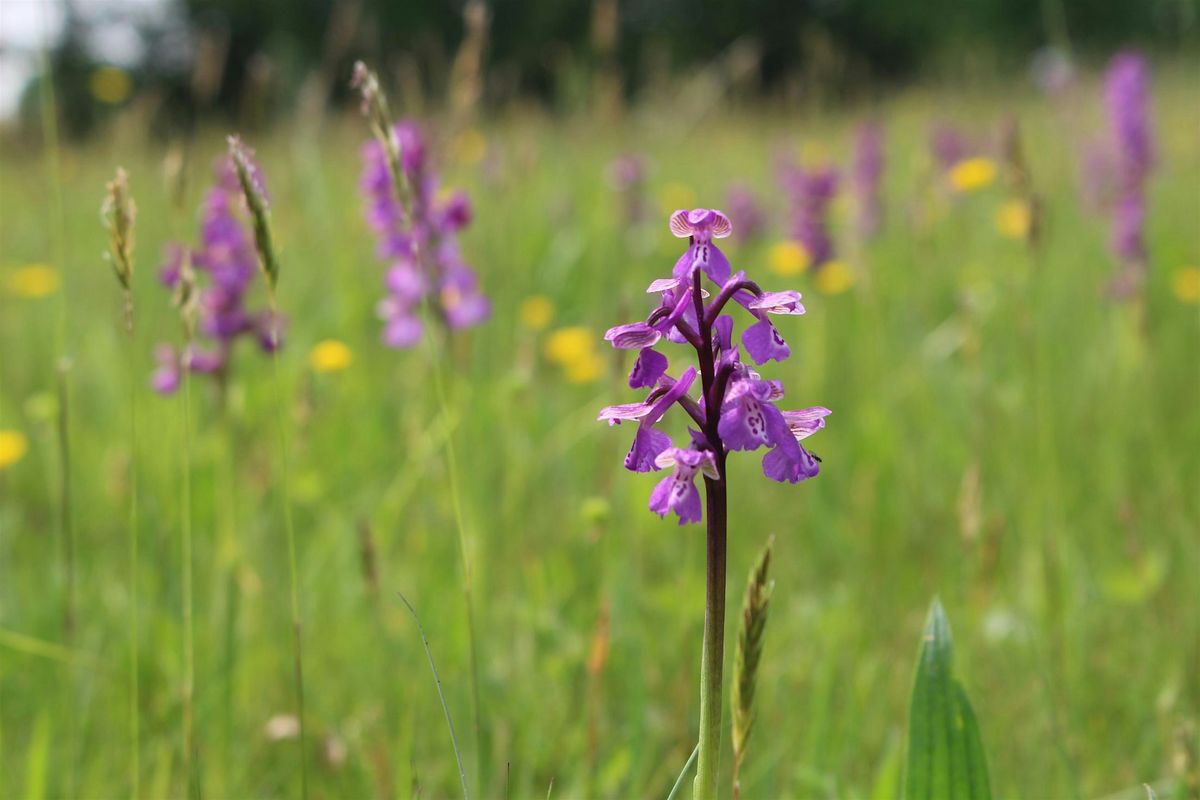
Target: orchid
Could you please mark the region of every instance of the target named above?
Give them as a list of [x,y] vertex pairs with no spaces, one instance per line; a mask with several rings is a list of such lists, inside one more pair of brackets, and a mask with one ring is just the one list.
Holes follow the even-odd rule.
[[437,176],[430,167],[425,141],[416,123],[404,120],[390,127],[390,140],[397,145],[401,186],[397,186],[385,145],[373,138],[362,149],[364,167],[360,187],[367,202],[366,219],[378,239],[377,256],[390,265],[383,280],[387,294],[377,308],[384,325],[382,338],[387,347],[410,348],[419,342],[425,329],[420,314],[422,304],[430,304],[439,320],[451,331],[475,325],[490,317],[490,304],[481,292],[476,275],[461,254],[456,235],[470,223],[471,213],[470,201],[461,191],[442,197]]
[[[820,407],[783,411],[776,405],[785,396],[782,382],[764,378],[740,358],[743,348],[755,365],[787,359],[791,351],[771,318],[805,314],[800,293],[792,290],[765,292],[742,271],[733,272],[729,260],[714,241],[731,235],[732,223],[723,212],[712,209],[677,210],[670,218],[670,230],[676,237],[689,239],[669,278],[656,279],[646,291],[659,296],[659,303],[644,319],[612,327],[604,337],[617,349],[639,351],[627,382],[633,389],[650,389],[643,401],[602,408],[598,419],[612,425],[636,423],[637,428],[623,464],[632,472],[670,471],[653,487],[648,509],[664,518],[673,513],[681,525],[707,520],[707,579],[704,648],[701,675],[701,722],[695,797],[702,800],[715,797],[720,731],[727,524],[727,458],[730,452],[764,450],[763,473],[774,481],[795,483],[818,475],[820,462],[801,442],[823,427],[830,410]],[[677,444],[659,425],[675,405],[682,409],[691,424],[688,442]],[[673,377],[669,357],[658,349],[664,342],[689,345],[696,358]],[[754,319],[735,342],[735,317],[724,312],[731,301]],[[706,487],[704,508],[696,481],[701,476]],[[690,395],[698,382],[699,397]]]
[[[178,294],[185,288],[188,295],[184,316],[195,314],[193,339],[192,322],[187,319],[188,340],[180,354],[170,344],[160,344],[155,351],[158,368],[151,380],[153,388],[161,394],[170,394],[178,388],[182,370],[212,375],[222,382],[226,379],[234,345],[239,338],[249,337],[255,340],[262,351],[269,353],[281,346],[279,335],[282,320],[270,310],[249,310],[246,303],[259,271],[253,235],[236,169],[232,159],[224,156],[216,163],[214,183],[202,202],[201,245],[191,250],[179,244],[170,245],[160,272],[161,283]],[[251,163],[253,180],[265,198],[261,169]],[[206,279],[204,285],[182,287],[185,274],[192,280]]]

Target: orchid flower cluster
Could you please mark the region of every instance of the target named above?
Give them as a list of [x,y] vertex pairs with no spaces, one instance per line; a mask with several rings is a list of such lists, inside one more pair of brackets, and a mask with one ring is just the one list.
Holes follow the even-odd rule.
[[1144,238],[1146,211],[1146,184],[1154,163],[1153,140],[1149,116],[1149,72],[1145,59],[1136,53],[1124,52],[1115,56],[1105,76],[1105,97],[1112,139],[1110,145],[1115,194],[1113,207],[1111,248],[1126,270],[1114,286],[1114,292],[1127,295],[1144,270],[1147,256]]
[[837,169],[831,166],[808,168],[785,163],[780,170],[780,179],[784,189],[790,198],[792,210],[790,236],[804,247],[812,267],[818,269],[831,260],[835,254],[828,221],[830,207],[838,191],[840,178]]
[[[175,293],[185,319],[187,341],[181,353],[168,343],[160,343],[155,350],[158,367],[151,380],[153,388],[161,394],[172,394],[179,386],[184,370],[212,375],[222,382],[226,377],[235,341],[244,336],[253,337],[263,352],[271,353],[281,345],[279,330],[281,320],[269,310],[250,310],[246,302],[259,270],[252,229],[234,162],[231,157],[222,157],[215,166],[215,181],[205,197],[203,205],[200,246],[191,250],[179,244],[171,245],[160,273],[161,282]],[[261,170],[249,161],[254,181],[262,189],[263,183]],[[194,285],[200,275],[208,276],[206,286]]]
[[[638,426],[624,464],[633,472],[670,471],[653,490],[648,507],[660,516],[675,513],[681,525],[702,519],[701,503],[694,479],[699,473],[723,486],[727,452],[767,448],[762,467],[767,478],[791,484],[817,475],[819,462],[800,442],[824,426],[829,410],[818,407],[782,412],[775,404],[784,396],[781,382],[764,379],[740,358],[742,346],[754,364],[786,360],[791,351],[771,319],[771,315],[797,315],[805,313],[797,291],[764,292],[741,271],[732,273],[729,261],[713,241],[731,235],[733,225],[723,212],[711,209],[677,210],[669,221],[673,235],[690,240],[688,248],[676,263],[671,277],[654,281],[647,290],[661,301],[645,320],[611,328],[604,337],[616,348],[639,352],[628,381],[630,388],[650,390],[643,402],[605,407],[598,417],[612,425],[634,421]],[[695,425],[685,446],[676,446],[669,435],[657,427],[673,405],[679,405]],[[698,366],[688,366],[672,377],[668,357],[655,348],[663,341],[689,345],[695,350]],[[740,347],[734,343],[734,318],[723,312],[731,299],[756,320],[740,334]],[[695,400],[689,392],[699,381],[700,397]],[[704,288],[705,278],[716,288],[715,297]]]
[[856,201],[856,223],[861,238],[869,240],[878,233],[882,224],[883,208],[880,185],[884,168],[884,136],[882,126],[876,121],[869,121],[862,124],[858,130],[854,153],[851,181],[853,193]]
[[384,322],[383,341],[392,348],[408,348],[419,342],[424,331],[419,311],[422,303],[433,303],[440,318],[451,331],[472,326],[489,318],[491,305],[481,292],[476,274],[464,260],[456,235],[471,222],[471,205],[465,194],[457,191],[444,198],[440,197],[438,175],[430,168],[426,145],[416,122],[404,120],[389,128],[399,150],[399,164],[405,186],[397,188],[384,144],[372,139],[362,149],[364,167],[360,185],[367,203],[366,219],[378,238],[378,256],[390,265],[385,277],[386,296],[377,309]]

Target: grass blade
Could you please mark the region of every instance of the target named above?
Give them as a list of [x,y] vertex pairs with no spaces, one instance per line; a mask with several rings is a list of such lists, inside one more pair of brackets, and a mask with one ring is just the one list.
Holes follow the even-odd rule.
[[685,763],[675,783],[667,796],[667,800],[675,800],[683,783],[685,778],[696,761],[699,751],[698,743]]
[[424,633],[422,624],[413,606],[402,593],[396,592],[406,607],[416,623],[421,640],[434,677],[437,691],[442,706],[449,730],[452,745],[458,768],[463,791],[464,800],[469,800],[470,796],[464,767],[451,714],[445,697],[429,643]]
[[935,599],[928,615],[918,660],[909,710],[909,727],[904,796],[905,800],[990,800],[991,794],[986,761],[976,719],[965,692],[954,674],[951,631],[940,602]]

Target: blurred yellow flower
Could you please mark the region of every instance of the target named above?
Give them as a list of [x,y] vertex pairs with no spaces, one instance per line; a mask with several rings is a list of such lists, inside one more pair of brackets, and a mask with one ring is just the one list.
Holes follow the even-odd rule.
[[561,368],[568,381],[574,383],[590,383],[600,377],[603,371],[604,362],[595,351],[597,338],[590,329],[580,326],[572,326],[555,330],[548,337],[544,349],[547,359]]
[[658,194],[659,205],[664,214],[669,214],[678,209],[691,209],[695,202],[695,193],[688,185],[677,182],[671,182],[662,187]]
[[30,264],[12,270],[6,275],[4,285],[8,292],[14,296],[32,299],[45,297],[53,293],[59,288],[60,282],[57,270],[52,266],[45,264]]
[[483,133],[475,128],[469,128],[457,134],[452,140],[450,146],[450,156],[454,162],[464,166],[471,166],[479,163],[486,155],[488,144],[487,140]]
[[601,376],[603,369],[603,361],[596,353],[591,352],[564,365],[563,370],[568,381],[574,383],[592,383]]
[[0,429],[0,469],[7,468],[21,459],[25,454],[28,448],[27,438],[20,431]]
[[1191,266],[1178,269],[1174,272],[1172,279],[1172,289],[1176,297],[1182,302],[1192,304],[1200,304],[1200,267]]
[[552,301],[544,295],[533,295],[523,301],[519,309],[519,318],[522,324],[527,328],[534,331],[542,331],[549,325],[553,318],[555,310]]
[[772,246],[768,254],[768,263],[771,270],[781,276],[795,276],[805,271],[810,265],[811,260],[808,252],[800,243],[793,241],[783,241]]
[[817,290],[824,294],[833,295],[845,292],[853,285],[855,280],[854,275],[848,265],[840,261],[829,261],[815,272],[814,279]]
[[995,179],[997,171],[995,163],[990,159],[982,157],[977,157],[959,161],[951,170],[949,176],[950,182],[954,189],[960,192],[970,192],[989,186]]
[[1025,239],[1029,233],[1032,217],[1029,205],[1024,201],[1015,199],[1006,202],[998,210],[996,216],[996,226],[999,233],[1003,236],[1015,239]]
[[592,354],[595,343],[595,335],[588,329],[581,326],[572,326],[557,329],[550,334],[545,344],[544,351],[548,360],[560,366],[566,367],[572,362]]
[[93,97],[99,102],[110,105],[117,105],[128,99],[132,91],[132,79],[129,73],[121,68],[109,65],[99,67],[93,70],[89,76],[89,89]]
[[353,358],[352,352],[346,344],[338,340],[329,339],[318,342],[311,350],[309,356],[310,365],[315,372],[323,373],[343,371],[351,364]]

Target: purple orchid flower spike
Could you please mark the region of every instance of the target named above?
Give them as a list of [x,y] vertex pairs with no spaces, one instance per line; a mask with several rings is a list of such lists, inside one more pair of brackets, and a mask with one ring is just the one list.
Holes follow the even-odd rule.
[[1114,196],[1109,209],[1112,219],[1110,247],[1122,267],[1109,287],[1113,295],[1123,299],[1133,295],[1144,281],[1148,260],[1145,238],[1145,222],[1147,215],[1147,184],[1155,161],[1154,144],[1150,120],[1150,76],[1146,60],[1140,54],[1126,51],[1114,57],[1105,76],[1105,98],[1110,128],[1109,157]]
[[[660,295],[659,305],[644,319],[612,327],[604,336],[615,348],[639,351],[628,380],[631,388],[651,388],[645,402],[606,407],[599,418],[612,424],[635,420],[639,426],[624,464],[632,471],[645,472],[661,468],[668,452],[676,473],[657,488],[651,508],[659,513],[676,512],[685,521],[699,521],[700,511],[682,485],[692,485],[704,462],[722,486],[725,457],[731,451],[768,449],[763,472],[774,480],[794,482],[817,473],[816,460],[801,447],[797,429],[807,436],[824,424],[823,414],[815,428],[806,421],[813,411],[784,412],[775,405],[784,395],[780,382],[763,379],[740,360],[733,315],[724,313],[731,300],[749,314],[752,323],[743,330],[740,344],[755,363],[786,360],[791,350],[770,317],[804,315],[801,293],[791,290],[765,292],[741,271],[733,273],[727,258],[712,242],[733,233],[728,216],[714,209],[677,210],[670,218],[670,230],[676,237],[689,239],[688,248],[676,264],[671,277],[654,280],[647,292]],[[699,428],[689,448],[673,448],[670,437],[657,426],[673,405],[679,405]],[[699,367],[689,366],[676,382],[668,374],[670,360],[659,348],[664,343],[684,344],[695,350]],[[700,376],[701,396],[695,399],[687,394]],[[830,197],[834,177],[820,178]],[[708,453],[705,459],[679,453]],[[716,291],[705,289],[706,280]]]
[[[604,337],[616,348],[640,351],[628,381],[632,388],[653,387],[643,402],[604,407],[598,417],[612,425],[636,421],[637,431],[624,463],[628,470],[642,472],[671,469],[650,492],[649,509],[663,518],[673,513],[681,526],[707,519],[707,573],[700,723],[696,785],[697,797],[715,798],[720,734],[728,506],[727,459],[731,452],[765,449],[763,475],[776,481],[794,483],[818,474],[820,461],[800,444],[824,425],[829,410],[817,407],[785,412],[776,405],[785,395],[781,382],[765,379],[739,360],[742,346],[756,363],[786,359],[791,352],[770,317],[802,315],[805,311],[798,291],[765,292],[741,271],[734,273],[725,255],[712,242],[733,233],[728,216],[714,209],[677,210],[670,218],[671,233],[690,242],[668,278],[654,281],[648,292],[661,295],[657,306],[643,319],[611,328]],[[677,446],[660,426],[668,411],[678,405],[693,425],[687,446]],[[670,358],[656,348],[664,342],[690,348],[695,364],[687,366],[676,381],[669,376]],[[731,300],[754,320],[737,341],[735,316],[724,313]],[[695,480],[702,475],[705,487],[703,503]],[[690,390],[699,383],[699,397],[691,397]],[[707,292],[706,279],[716,290]]]
[[[179,244],[169,245],[160,272],[160,280],[168,289],[177,290],[186,268],[198,284],[190,304],[196,315],[195,328],[199,341],[186,344],[182,358],[167,344],[155,349],[159,367],[150,381],[156,392],[164,394],[175,392],[184,372],[214,375],[222,385],[226,380],[234,347],[238,339],[245,337],[255,340],[263,352],[272,352],[283,344],[279,333],[285,323],[265,309],[253,310],[247,307],[249,296],[260,273],[252,230],[233,160],[225,156],[216,163],[214,184],[203,199],[199,246],[190,250]],[[257,188],[265,196],[265,179],[260,168],[250,160],[250,176]]]
[[472,220],[470,200],[460,191],[441,199],[437,174],[430,168],[427,147],[418,125],[408,119],[392,126],[391,134],[399,148],[399,169],[401,186],[397,186],[385,146],[377,140],[367,141],[362,150],[364,169],[359,185],[366,201],[366,221],[377,237],[377,255],[389,265],[383,281],[387,295],[377,311],[384,324],[382,339],[386,346],[405,349],[418,344],[426,328],[421,321],[421,307],[428,304],[447,330],[454,331],[478,325],[490,318],[491,304],[482,292],[476,275],[463,257],[456,237]]
[[814,269],[819,269],[834,257],[834,247],[828,219],[830,207],[838,191],[840,180],[838,171],[831,166],[820,168],[806,168],[785,163],[780,171],[780,180],[791,201],[791,236],[803,246],[809,257]]

